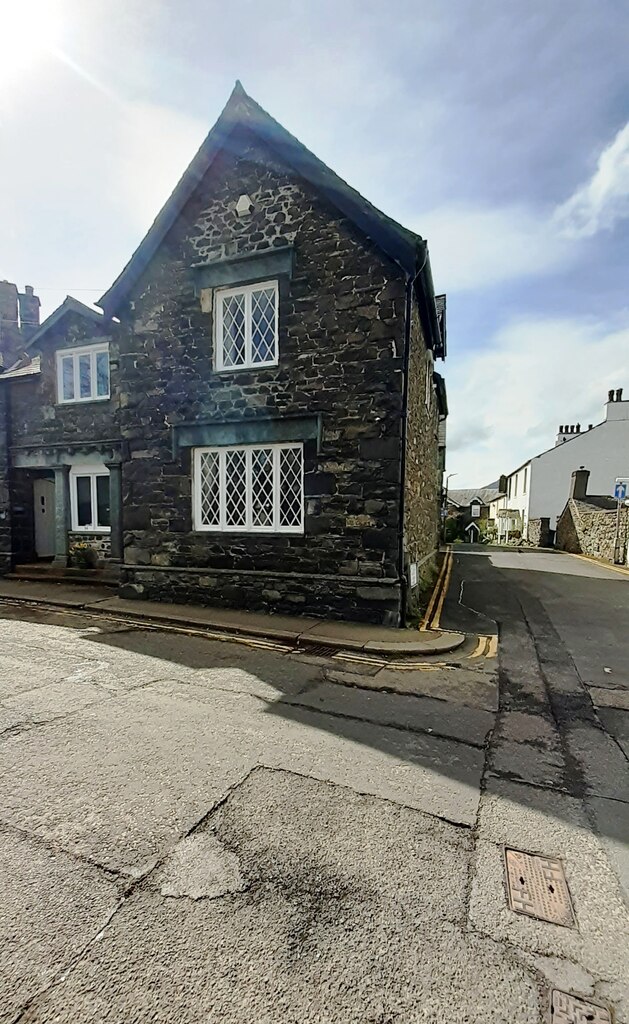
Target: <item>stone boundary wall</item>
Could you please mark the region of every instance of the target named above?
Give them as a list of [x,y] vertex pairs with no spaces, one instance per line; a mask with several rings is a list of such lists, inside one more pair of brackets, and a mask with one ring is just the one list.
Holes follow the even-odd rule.
[[538,547],[548,547],[552,546],[552,532],[550,529],[550,519],[546,517],[531,519],[528,521],[527,534],[528,540],[534,545]]
[[126,565],[122,568],[120,594],[123,598],[199,604],[206,606],[222,606],[290,615],[303,614],[332,619],[350,619],[372,624],[395,623],[399,614],[400,584],[398,580],[387,578],[370,579],[293,573],[206,569],[200,570],[170,567],[161,570],[158,566],[132,568]]
[[[613,563],[615,559],[616,510],[597,509],[586,503],[571,499],[559,518],[556,533],[556,546],[562,550],[594,556]],[[621,510],[620,527],[620,556],[624,565],[626,559],[629,530],[629,509],[624,506]]]

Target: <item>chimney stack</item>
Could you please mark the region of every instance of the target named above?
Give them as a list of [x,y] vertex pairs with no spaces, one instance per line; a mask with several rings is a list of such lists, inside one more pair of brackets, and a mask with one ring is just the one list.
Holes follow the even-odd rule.
[[40,323],[40,300],[34,293],[32,286],[26,284],[24,292],[18,294],[19,311],[20,321],[20,327],[23,340],[26,344],[36,331]]
[[590,471],[582,467],[572,473],[570,492],[570,498],[576,500],[585,500],[587,495],[587,489],[590,473]]

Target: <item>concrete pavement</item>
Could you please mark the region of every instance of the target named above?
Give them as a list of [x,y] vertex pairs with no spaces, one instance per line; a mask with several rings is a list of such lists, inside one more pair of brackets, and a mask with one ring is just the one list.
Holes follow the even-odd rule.
[[[552,986],[611,1004],[620,1024],[629,1024],[627,977],[629,926],[621,879],[626,859],[618,823],[625,805],[619,763],[597,776],[602,744],[619,745],[603,727],[566,644],[580,612],[585,576],[569,583],[556,571],[549,593],[535,589],[549,581],[537,571],[501,569],[485,554],[457,558],[454,572],[476,611],[500,628],[500,696],[495,659],[448,663],[406,672],[290,651],[276,651],[140,628],[80,610],[0,606],[0,865],[12,884],[0,898],[0,1022],[268,1022],[431,1022],[446,1019],[517,1024],[545,1019]],[[505,900],[503,845],[563,859],[578,927],[570,929],[514,914]],[[588,650],[591,691],[621,692],[616,668],[613,691]],[[627,589],[612,596],[620,622]]]

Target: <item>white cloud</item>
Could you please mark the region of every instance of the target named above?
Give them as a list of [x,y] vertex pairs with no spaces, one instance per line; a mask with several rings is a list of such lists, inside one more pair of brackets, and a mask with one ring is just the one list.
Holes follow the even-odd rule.
[[434,276],[439,288],[451,292],[490,287],[508,281],[546,273],[564,265],[570,257],[570,246],[553,228],[551,217],[519,205],[492,208],[457,204],[434,210],[419,218],[415,227],[428,242]]
[[555,211],[555,219],[559,230],[570,238],[580,238],[592,236],[602,230],[611,229],[619,220],[629,217],[629,122],[617,133],[614,140],[601,152],[594,175]]
[[457,472],[456,486],[480,486],[497,479],[501,473],[511,471],[529,458],[552,446],[560,423],[597,423],[602,419],[602,408],[610,387],[629,387],[629,314],[617,325],[563,318],[518,320],[502,328],[483,351],[472,350],[451,365],[447,381],[449,392],[456,395],[448,423],[447,472]]

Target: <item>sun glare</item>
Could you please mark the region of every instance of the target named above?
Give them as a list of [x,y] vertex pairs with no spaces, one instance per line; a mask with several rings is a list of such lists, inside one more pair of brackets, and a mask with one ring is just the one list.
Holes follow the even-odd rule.
[[59,0],[0,0],[0,39],[2,43],[0,62],[0,83],[5,84],[35,70],[38,64],[47,53],[54,53],[61,40],[62,19]]

